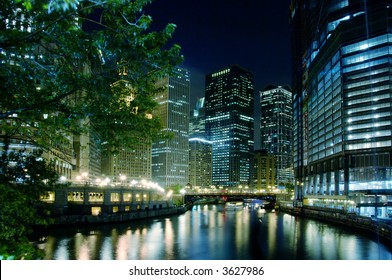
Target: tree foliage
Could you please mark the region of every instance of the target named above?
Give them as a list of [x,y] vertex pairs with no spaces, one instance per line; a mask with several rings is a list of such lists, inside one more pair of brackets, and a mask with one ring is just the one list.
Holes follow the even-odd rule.
[[70,143],[70,137],[84,133],[91,129],[98,134],[100,147],[132,147],[140,142],[159,137],[161,129],[160,121],[152,113],[157,105],[153,98],[161,89],[156,87],[157,80],[173,73],[174,68],[182,62],[179,45],[168,45],[176,26],[170,23],[162,30],[152,31],[152,17],[143,13],[143,8],[153,1],[147,0],[0,0],[0,144],[4,150],[0,156],[0,258],[12,255],[18,258],[37,258],[36,252],[26,238],[33,225],[48,223],[48,211],[41,202],[40,197],[55,187],[58,179],[53,167],[42,159],[40,153],[9,152],[9,146],[13,143],[32,146],[69,156],[70,149],[61,149]]
[[131,146],[141,139],[149,139],[160,136],[160,121],[151,113],[157,105],[153,98],[159,90],[154,86],[157,79],[171,74],[173,70],[182,60],[179,45],[168,45],[175,28],[175,24],[168,24],[163,30],[151,31],[152,17],[143,13],[143,8],[152,1],[144,0],[5,0],[0,3],[0,23],[1,27],[0,42],[0,123],[1,127],[0,142],[23,141],[48,150],[60,147],[68,141],[67,137],[85,132],[87,128],[92,128],[99,133],[101,142],[113,147],[124,146]]
[[27,236],[31,231],[33,226],[40,225],[46,225],[50,222],[48,205],[41,201],[41,196],[45,196],[49,191],[53,191],[58,181],[58,177],[52,165],[47,163],[41,156],[42,153],[38,151],[26,154],[22,151],[17,152],[1,153],[0,159],[0,256],[12,256],[18,259],[33,259],[39,257],[39,251],[28,241]]

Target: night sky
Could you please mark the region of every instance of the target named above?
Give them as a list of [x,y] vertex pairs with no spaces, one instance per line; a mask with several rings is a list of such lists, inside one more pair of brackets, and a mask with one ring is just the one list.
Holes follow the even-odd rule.
[[175,43],[181,46],[185,60],[182,66],[191,72],[191,106],[193,107],[196,97],[204,97],[205,75],[220,70],[233,64],[238,64],[254,73],[255,95],[269,84],[282,85],[291,85],[291,69],[289,11],[290,0],[200,0],[196,1],[176,0],[156,0],[145,9],[147,14],[151,15],[153,19],[153,28],[160,27],[167,23],[175,23],[177,28],[171,43]]

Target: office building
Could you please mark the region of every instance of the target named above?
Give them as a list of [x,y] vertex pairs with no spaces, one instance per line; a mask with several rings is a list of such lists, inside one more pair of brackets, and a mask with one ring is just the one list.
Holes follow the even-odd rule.
[[203,97],[197,99],[195,107],[190,113],[189,134],[189,185],[192,189],[203,188],[209,188],[212,184],[212,143],[206,139],[205,120],[205,98]]
[[102,162],[102,173],[110,178],[114,181],[120,183],[128,182],[134,180],[138,181],[145,180],[151,181],[152,176],[151,172],[152,160],[152,147],[151,143],[143,143],[143,140],[139,140],[141,141],[132,149],[120,147],[118,153],[114,154],[112,153],[106,154]]
[[272,191],[276,184],[275,178],[276,176],[275,157],[266,150],[255,150],[254,153],[254,169],[253,167],[254,172],[253,183],[252,187],[253,187],[260,191],[268,192]]
[[157,95],[155,99],[159,104],[158,108],[153,112],[161,119],[164,133],[168,133],[171,137],[168,139],[161,139],[153,143],[152,156],[152,179],[162,187],[167,187],[176,185],[185,186],[188,182],[189,156],[189,114],[190,110],[189,106],[190,90],[190,73],[184,69],[178,68],[175,74],[169,77],[162,78],[156,86],[164,86],[166,89]]
[[[105,150],[102,156],[102,174],[104,179],[108,178],[114,183],[119,183],[124,184],[128,182],[146,180],[150,181],[152,177],[152,173],[151,169],[152,163],[152,146],[151,139],[137,137],[135,130],[128,135],[133,137],[136,141],[131,146],[121,143],[114,152],[110,147]],[[124,99],[127,101],[127,105],[134,115],[138,113],[138,107],[133,107],[132,101],[136,98],[136,90],[128,80],[126,80],[126,72],[124,68],[123,71],[118,71],[119,79],[111,85],[112,89],[121,91],[124,95]],[[150,118],[149,114],[147,113],[145,118]]]
[[[76,172],[89,169],[97,170],[95,160],[85,160],[87,154],[96,147],[86,147],[84,151],[80,152],[80,142],[89,142],[90,131],[82,135],[77,135],[57,130],[54,134],[51,129],[41,125],[41,120],[58,119],[58,113],[53,105],[50,109],[35,110],[36,105],[44,104],[45,97],[40,101],[36,101],[35,94],[40,91],[49,90],[44,86],[51,83],[42,80],[50,78],[44,75],[44,68],[52,69],[48,63],[53,63],[53,59],[48,52],[45,52],[45,40],[38,43],[33,34],[37,32],[37,28],[42,28],[42,23],[37,23],[32,15],[26,14],[24,9],[18,8],[18,4],[4,3],[1,19],[2,31],[6,34],[2,40],[7,41],[11,38],[10,34],[17,34],[30,38],[28,45],[20,42],[0,47],[0,64],[4,67],[2,79],[9,81],[2,92],[1,111],[5,113],[13,112],[0,120],[0,152],[21,151],[28,153],[38,150],[42,150],[42,158],[49,162],[53,163],[55,171],[64,179],[75,179]],[[35,90],[27,80],[22,82],[27,86],[22,88],[20,83],[24,78],[30,76],[30,80],[35,82]],[[39,65],[39,72],[35,68],[27,65]],[[38,61],[45,61],[45,68]],[[13,101],[7,103],[6,96]],[[10,81],[6,76],[13,77]],[[22,95],[29,96],[21,99]],[[83,161],[84,167],[79,166]]]
[[197,99],[195,107],[190,113],[189,133],[189,137],[192,138],[199,138],[206,139],[205,122],[205,98],[203,97]]
[[235,65],[210,74],[206,76],[205,104],[206,108],[206,129],[207,135],[212,144],[212,183],[217,186],[222,187],[236,187],[240,185],[249,185],[251,180],[251,163],[253,155],[254,140],[253,98],[254,90],[252,73],[236,65]]
[[292,105],[292,96],[291,89],[287,87],[269,85],[262,91],[260,91],[260,127],[261,149],[264,149],[274,156],[276,161],[275,168],[276,166],[276,183],[281,186],[288,184],[292,184],[294,178],[292,160]]
[[392,189],[391,154],[391,71],[392,45],[391,26],[392,6],[390,1],[361,1],[357,0],[321,1],[306,0],[308,1],[291,1],[291,16],[293,32],[293,38],[294,148],[294,164],[297,183],[296,198],[300,200],[304,197],[312,195],[332,195],[347,196],[355,193],[365,195],[377,193],[372,203],[385,201],[384,207],[362,208],[360,200],[357,206],[362,214],[372,211],[375,216],[385,217],[387,212],[392,210],[388,203],[390,199],[387,195]]
[[212,183],[212,142],[201,138],[190,138],[189,141],[189,184],[192,189],[205,188],[211,187]]
[[[72,173],[72,177],[68,178],[75,182],[83,180],[92,182],[96,179],[102,176],[102,153],[97,144],[99,136],[88,123],[89,122],[85,121],[89,129],[85,133],[72,135],[73,143],[74,160],[75,164]],[[63,176],[65,174],[59,173]]]

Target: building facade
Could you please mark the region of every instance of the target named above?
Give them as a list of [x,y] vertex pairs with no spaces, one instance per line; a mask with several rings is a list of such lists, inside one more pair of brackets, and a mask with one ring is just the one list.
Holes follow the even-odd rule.
[[[53,191],[48,192],[47,196],[41,197],[41,200],[49,204],[52,212],[59,218],[58,222],[67,224],[73,218],[62,219],[60,216],[72,215],[77,220],[79,215],[101,216],[103,214],[129,214],[146,210],[154,210],[168,208],[172,207],[172,203],[165,194],[163,189],[155,184],[152,184],[147,188],[142,185],[126,186],[116,186],[104,187],[97,185],[74,184],[57,188]],[[107,217],[102,221],[108,221]],[[94,220],[97,222],[103,220]]]
[[[2,111],[12,110],[14,113],[0,120],[0,152],[21,151],[28,153],[38,150],[42,151],[42,158],[54,164],[55,171],[65,180],[74,180],[81,174],[88,174],[93,177],[101,174],[100,162],[102,156],[95,145],[96,133],[90,128],[82,134],[74,134],[69,132],[49,129],[39,121],[35,122],[37,115],[41,115],[43,120],[58,119],[60,111],[56,111],[54,106],[49,110],[31,110],[32,114],[27,113],[15,108],[6,108],[7,102],[2,103]],[[17,66],[12,71],[16,71],[15,77],[22,77],[27,72],[29,77],[34,77],[36,91],[53,90],[52,87],[45,88],[45,84],[50,84],[50,76],[38,74],[44,69],[36,60],[44,59],[47,68],[51,69],[47,63],[53,63],[53,68],[56,60],[50,53],[44,50],[48,47],[44,42],[37,43],[32,39],[29,47],[16,44],[0,49],[0,65]],[[19,8],[15,5],[11,9],[7,9],[7,13],[11,11],[10,18],[2,16],[0,20],[4,29],[22,34],[29,37],[41,27],[42,23],[37,23],[32,15],[26,14],[24,10]],[[38,105],[33,97],[35,92],[32,87],[27,89],[31,92],[31,97],[27,98],[28,102],[33,102],[28,106],[32,108]],[[34,67],[23,67],[29,64],[40,65],[40,70],[36,73]],[[10,92],[1,92],[3,98],[8,94],[15,100],[19,100]],[[22,90],[17,82],[13,82],[16,92]],[[64,102],[73,102],[72,97],[64,98]],[[75,101],[83,93],[79,92],[74,95]],[[52,140],[56,135],[62,135],[62,139]],[[22,108],[26,106],[23,102],[16,104]],[[82,121],[84,125],[88,126],[88,118]]]
[[205,97],[197,99],[195,107],[190,113],[189,136],[189,186],[193,189],[210,187],[212,184],[212,142],[208,141],[206,137],[205,122]]
[[152,145],[149,143],[143,143],[143,140],[139,140],[141,141],[132,149],[126,148],[120,148],[118,153],[115,154],[111,153],[107,153],[103,159],[102,164],[102,173],[117,182],[122,183],[122,181],[142,180],[146,180],[150,181],[152,177],[152,171],[151,173],[152,163]]
[[275,166],[276,170],[276,183],[279,185],[292,184],[294,178],[292,160],[292,116],[292,95],[290,87],[274,86],[270,85],[260,92],[260,127],[261,149],[265,149],[269,153],[274,155],[276,162]]
[[205,120],[205,97],[204,97],[197,99],[195,107],[190,113],[189,133],[189,137],[192,138],[197,138],[206,139]]
[[[102,176],[102,152],[98,147],[96,143],[99,136],[86,121],[86,124],[89,128],[87,132],[82,134],[76,135],[72,135],[73,143],[74,160],[75,164],[73,169],[71,178],[66,177],[74,181],[81,180],[82,176],[84,181],[85,180],[93,181],[98,178]],[[64,176],[66,175],[62,173],[58,173]]]
[[212,184],[212,142],[201,138],[189,138],[189,182],[191,189],[200,188],[209,188]]
[[206,128],[207,136],[212,143],[212,183],[217,186],[226,187],[235,187],[239,185],[250,185],[251,168],[252,154],[254,145],[253,134],[254,136],[253,99],[254,89],[252,73],[236,65],[235,65],[213,73],[206,76],[206,88],[205,92],[206,112]]
[[275,179],[276,177],[275,156],[270,153],[266,150],[255,150],[254,153],[254,168],[253,187],[260,191],[269,192],[275,187],[276,183]]
[[[311,195],[349,195],[353,193],[363,194],[376,191],[383,197],[374,198],[389,201],[387,194],[392,191],[391,152],[391,76],[392,40],[391,26],[392,6],[390,1],[373,1],[351,0],[319,1],[291,1],[291,16],[293,31],[293,45],[294,139],[294,164],[297,183],[296,199]],[[364,211],[373,211],[373,215],[385,217],[387,211],[392,211],[391,206],[370,209],[360,208]]]
[[161,79],[158,83],[158,86],[164,86],[166,89],[156,96],[156,100],[159,104],[158,109],[153,113],[158,115],[162,122],[163,126],[163,132],[168,133],[172,136],[168,139],[162,139],[153,143],[152,154],[152,180],[163,187],[167,187],[177,185],[185,186],[188,182],[189,156],[189,118],[190,78],[190,74],[187,70],[178,68],[175,75]]

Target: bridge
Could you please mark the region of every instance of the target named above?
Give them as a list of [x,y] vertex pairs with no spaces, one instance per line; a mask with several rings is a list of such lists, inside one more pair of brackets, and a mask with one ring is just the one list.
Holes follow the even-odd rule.
[[268,205],[273,208],[276,202],[276,193],[265,193],[245,192],[247,191],[239,192],[234,192],[216,191],[214,192],[189,192],[183,193],[184,199],[184,203],[194,203],[198,201],[208,201],[211,203],[215,202],[218,203],[234,201],[242,201],[246,199],[258,199],[264,201],[268,201],[269,203]]

